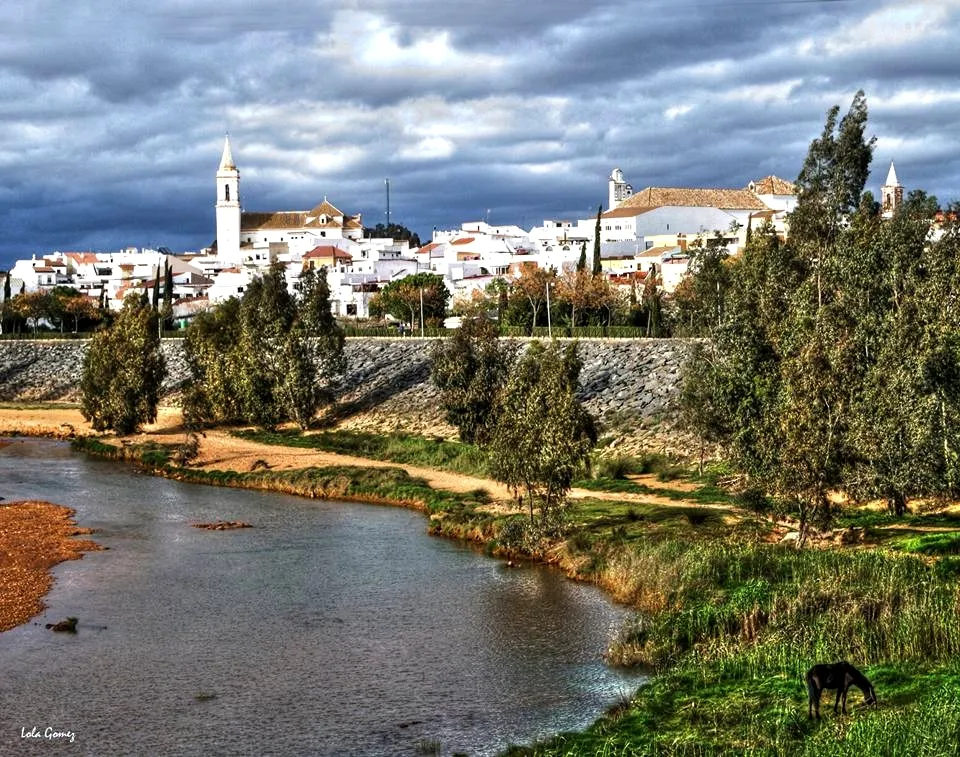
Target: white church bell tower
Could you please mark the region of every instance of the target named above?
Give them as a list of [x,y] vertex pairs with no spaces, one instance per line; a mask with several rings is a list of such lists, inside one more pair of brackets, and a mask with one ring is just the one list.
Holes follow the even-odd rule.
[[896,211],[902,206],[904,189],[903,185],[899,181],[895,169],[893,161],[892,160],[890,166],[886,180],[884,184],[881,188],[882,208],[882,217],[886,219],[892,218]]
[[241,210],[239,192],[239,172],[233,160],[229,136],[226,136],[222,155],[216,176],[217,195],[216,210],[217,244],[217,256],[219,260],[240,265],[242,261],[240,250],[240,240]]

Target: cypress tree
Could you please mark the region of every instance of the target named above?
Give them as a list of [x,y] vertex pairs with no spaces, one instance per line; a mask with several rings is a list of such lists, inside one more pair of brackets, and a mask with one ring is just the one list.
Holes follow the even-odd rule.
[[152,295],[152,300],[151,304],[154,311],[159,311],[159,290],[160,270],[158,265],[156,272]]
[[586,241],[584,241],[581,246],[581,251],[579,259],[576,268],[577,271],[585,270],[586,266]]
[[173,281],[173,271],[168,261],[165,261],[165,276],[163,298],[162,316],[166,325],[165,328],[169,326],[172,320]]
[[592,273],[595,275],[601,273],[601,252],[600,254],[601,244],[600,240],[601,234],[601,222],[602,206],[599,205],[596,219],[594,243],[593,256],[593,262]]

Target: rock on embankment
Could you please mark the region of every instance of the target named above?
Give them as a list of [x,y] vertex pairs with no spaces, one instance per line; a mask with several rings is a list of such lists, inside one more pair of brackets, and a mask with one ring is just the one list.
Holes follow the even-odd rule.
[[[679,394],[679,374],[692,343],[681,340],[581,340],[579,349],[583,364],[580,395],[591,412],[601,420],[610,443],[628,448],[650,447],[682,453],[689,444],[670,430]],[[453,430],[443,422],[437,401],[437,392],[430,382],[430,354],[436,341],[411,337],[390,339],[356,338],[346,340],[347,371],[341,383],[340,402],[331,415],[344,427],[382,431],[399,430],[448,436]],[[0,341],[0,401],[76,401],[82,365],[88,342],[84,340]],[[169,369],[163,392],[174,393],[187,378],[181,340],[163,340],[163,350]]]

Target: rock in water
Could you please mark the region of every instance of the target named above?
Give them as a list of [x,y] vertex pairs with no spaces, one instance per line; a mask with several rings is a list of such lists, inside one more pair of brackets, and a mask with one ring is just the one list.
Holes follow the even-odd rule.
[[78,620],[76,617],[69,617],[66,619],[53,624],[46,624],[46,628],[56,632],[61,632],[76,633],[76,628]]

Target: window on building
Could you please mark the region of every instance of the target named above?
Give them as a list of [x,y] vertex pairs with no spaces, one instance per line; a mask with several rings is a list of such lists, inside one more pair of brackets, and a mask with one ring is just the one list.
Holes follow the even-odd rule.
[[230,188],[229,184],[225,184],[224,187],[225,191],[224,200],[226,201],[230,201]]
[[346,314],[349,316],[357,316],[357,305],[354,303],[348,303],[346,306]]

